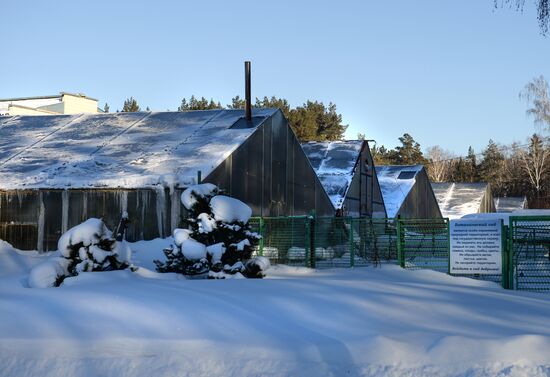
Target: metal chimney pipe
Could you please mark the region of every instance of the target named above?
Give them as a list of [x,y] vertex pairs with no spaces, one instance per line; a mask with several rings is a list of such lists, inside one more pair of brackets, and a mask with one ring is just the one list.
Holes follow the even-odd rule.
[[245,61],[245,116],[247,121],[251,121],[252,119],[251,102],[251,65],[250,61]]

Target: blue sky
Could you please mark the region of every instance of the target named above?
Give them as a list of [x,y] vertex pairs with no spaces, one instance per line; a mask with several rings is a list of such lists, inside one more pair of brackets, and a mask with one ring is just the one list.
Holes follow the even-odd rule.
[[525,114],[526,104],[518,99],[518,93],[532,77],[542,74],[550,79],[550,38],[540,36],[532,2],[527,1],[524,13],[494,8],[492,0],[416,1],[281,1],[267,3],[256,1],[95,1],[87,2],[65,1],[14,1],[3,4],[0,26],[2,41],[0,98],[50,94],[66,91],[81,92],[109,103],[112,111],[120,109],[125,98],[133,95],[144,109],[147,105],[154,110],[176,109],[182,98],[192,95],[211,97],[225,104],[236,94],[243,96],[243,60],[252,60],[253,96],[274,95],[287,98],[294,107],[309,99],[334,102],[350,126],[346,136],[354,139],[359,131],[391,148],[398,144],[397,138],[405,132],[412,134],[424,148],[436,144],[463,155],[470,144],[479,152],[490,138],[502,143],[522,141],[537,129]]

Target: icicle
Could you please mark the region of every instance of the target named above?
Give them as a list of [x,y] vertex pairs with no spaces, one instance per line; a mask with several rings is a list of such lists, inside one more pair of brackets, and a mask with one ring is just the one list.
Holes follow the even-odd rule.
[[43,196],[42,192],[39,192],[39,208],[38,225],[37,250],[39,251],[43,251],[44,237],[44,230],[45,212],[45,208],[43,200]]
[[84,191],[83,192],[83,201],[82,220],[87,220],[88,216],[87,214],[88,206],[88,192]]
[[145,219],[148,201],[149,191],[148,189],[142,189],[144,190],[140,190],[140,195],[137,196],[142,196],[141,199],[141,214],[140,225],[141,229],[140,236],[141,239],[144,239]]
[[166,208],[165,191],[163,186],[156,186],[156,210],[157,222],[159,237],[164,237],[164,219],[165,213]]
[[62,191],[62,224],[61,229],[63,235],[68,230],[69,200],[69,191],[65,189],[65,190]]
[[176,190],[173,190],[170,194],[170,202],[171,206],[170,223],[171,231],[172,231],[178,227],[180,215],[180,207],[181,205],[180,196]]
[[24,194],[22,190],[16,190],[16,192],[18,199],[19,207],[21,210],[22,206],[24,197]]
[[128,208],[128,191],[124,190],[120,192],[119,200],[120,208],[120,212],[127,212]]

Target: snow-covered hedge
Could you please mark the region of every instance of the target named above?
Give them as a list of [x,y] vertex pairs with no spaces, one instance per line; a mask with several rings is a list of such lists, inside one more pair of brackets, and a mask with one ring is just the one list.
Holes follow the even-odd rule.
[[269,260],[265,258],[252,258],[253,247],[258,243],[260,236],[250,230],[249,222],[252,212],[251,208],[239,200],[220,194],[220,190],[215,185],[206,183],[189,187],[182,193],[181,198],[182,203],[189,212],[189,217],[184,220],[185,229],[175,229],[173,233],[174,245],[164,251],[166,258],[166,262],[155,261],[158,272],[176,272],[188,275],[207,275],[211,278],[225,278],[231,275],[243,275],[247,277],[263,277],[265,271],[269,266]]
[[61,256],[51,258],[31,270],[28,281],[30,287],[42,288],[47,287],[59,286],[66,277],[75,276],[82,272],[117,270],[126,268],[130,265],[131,251],[125,241],[117,242],[102,220],[94,218],[90,218],[84,222],[70,229],[59,238],[58,247]]

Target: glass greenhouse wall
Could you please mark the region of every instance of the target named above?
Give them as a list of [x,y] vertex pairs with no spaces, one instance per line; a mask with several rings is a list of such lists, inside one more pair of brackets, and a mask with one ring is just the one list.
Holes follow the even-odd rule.
[[252,135],[220,165],[203,180],[215,184],[226,191],[229,195],[245,202],[251,207],[255,216],[292,216],[309,214],[313,211],[320,216],[334,216],[334,209],[330,201],[293,132],[290,128],[282,113],[278,111],[259,126],[256,132]]

